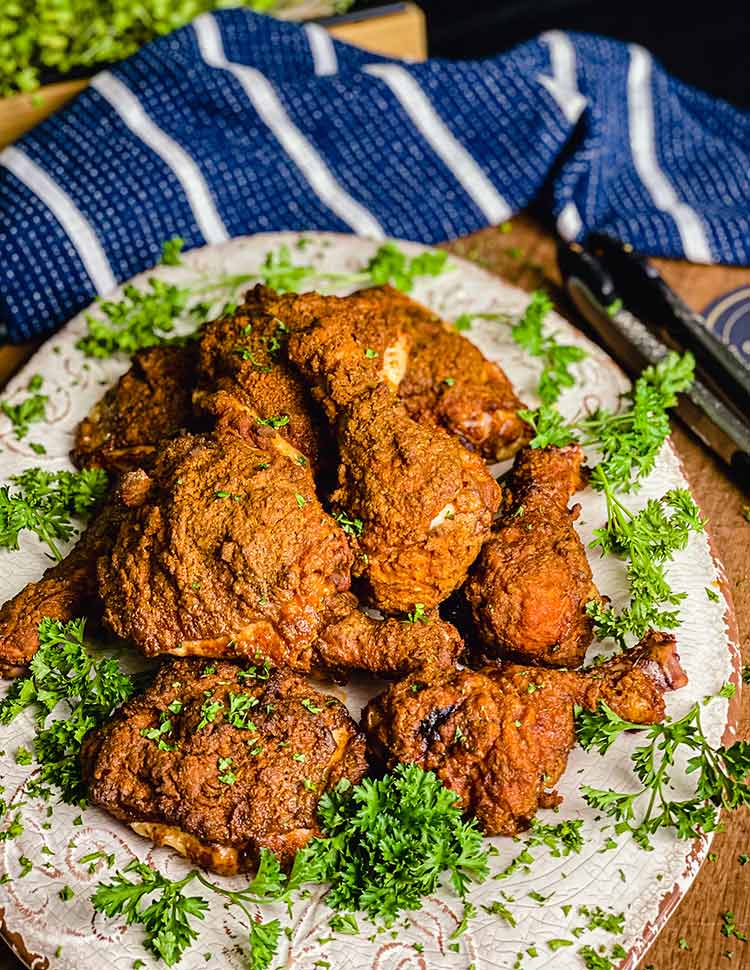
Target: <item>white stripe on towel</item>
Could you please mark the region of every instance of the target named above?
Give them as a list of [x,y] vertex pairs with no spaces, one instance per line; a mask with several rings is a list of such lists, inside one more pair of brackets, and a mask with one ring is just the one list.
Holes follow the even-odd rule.
[[511,208],[479,166],[472,156],[444,123],[419,85],[405,69],[395,64],[374,64],[363,68],[366,72],[379,78],[387,84],[415,125],[485,216],[491,225],[506,221],[512,214]]
[[578,120],[586,104],[586,99],[579,91],[577,85],[576,56],[575,48],[569,37],[562,31],[553,30],[542,33],[541,38],[549,46],[550,61],[553,74],[552,78],[542,75],[538,76],[540,81],[554,98],[569,123],[573,124]]
[[338,63],[334,45],[331,35],[320,25],[307,22],[304,26],[313,60],[316,76],[334,75],[338,73]]
[[34,193],[55,216],[74,247],[88,275],[98,294],[105,294],[115,288],[116,280],[106,255],[93,227],[72,200],[46,172],[17,147],[8,147],[0,153],[0,163],[10,171]]
[[230,236],[216,208],[212,194],[196,162],[182,147],[153,122],[131,90],[120,80],[108,72],[102,72],[91,81],[91,85],[113,108],[127,127],[162,159],[180,182],[196,221],[206,242],[217,243],[226,241]]
[[372,214],[345,191],[336,180],[314,147],[292,122],[270,81],[259,70],[227,60],[217,22],[211,14],[203,14],[192,22],[203,59],[209,66],[229,72],[239,81],[258,114],[272,132],[321,200],[357,233],[375,238],[383,238],[386,233]]
[[685,256],[689,261],[707,263],[713,262],[711,251],[702,223],[697,213],[688,205],[680,201],[673,186],[659,166],[656,152],[651,80],[652,60],[647,51],[637,45],[629,45],[630,59],[627,82],[629,134],[634,165],[639,176],[657,208],[669,214],[674,220],[681,238]]

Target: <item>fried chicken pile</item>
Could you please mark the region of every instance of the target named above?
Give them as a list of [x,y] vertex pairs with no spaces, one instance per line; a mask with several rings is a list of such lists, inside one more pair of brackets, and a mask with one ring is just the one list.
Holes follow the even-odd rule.
[[[652,723],[664,717],[663,694],[685,683],[672,636],[651,632],[636,649],[589,670],[578,670],[594,634],[586,604],[601,601],[568,502],[586,484],[580,447],[529,449],[529,428],[517,415],[522,406],[502,369],[427,309],[385,285],[344,297],[280,294],[258,285],[235,312],[203,325],[195,344],[154,347],[135,355],[131,368],[79,425],[71,457],[80,467],[101,466],[113,474],[111,493],[69,556],[0,608],[0,674],[21,674],[37,649],[37,625],[44,616],[65,621],[84,612],[149,657],[167,655],[152,686],[86,739],[82,763],[93,801],[157,843],[170,845],[201,865],[228,874],[252,868],[264,846],[286,861],[316,832],[318,799],[344,777],[355,784],[366,772],[365,750],[386,767],[409,761],[436,772],[489,833],[514,834],[527,826],[538,808],[557,804],[555,788],[574,742],[573,706],[594,709],[600,700],[632,722]],[[305,675],[344,681],[354,671],[397,681],[366,707],[362,734],[339,702],[310,687]],[[438,608],[456,590],[470,609],[475,628],[469,645]],[[502,490],[484,462],[515,456]]]

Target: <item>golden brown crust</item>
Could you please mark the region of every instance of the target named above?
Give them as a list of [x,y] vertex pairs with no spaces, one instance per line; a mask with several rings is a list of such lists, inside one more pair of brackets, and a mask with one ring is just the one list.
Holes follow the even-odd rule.
[[320,833],[316,812],[318,800],[344,777],[356,784],[365,773],[364,740],[341,702],[316,691],[299,675],[257,667],[247,670],[232,663],[180,660],[164,665],[146,693],[128,702],[108,724],[86,736],[81,753],[82,767],[92,802],[160,844],[167,843],[203,867],[228,875],[254,868],[263,846],[276,854],[284,866],[290,864],[298,848]]
[[581,540],[572,525],[580,508],[567,509],[569,498],[583,483],[581,467],[584,456],[578,445],[564,448],[524,449],[518,455],[505,484],[503,511],[490,540],[484,546],[464,590],[488,655],[511,655],[527,661],[562,667],[579,667],[593,638],[593,624],[585,609],[589,601],[601,602]]
[[340,620],[325,627],[317,646],[321,667],[335,673],[358,669],[380,677],[400,677],[427,664],[443,668],[454,666],[464,649],[463,641],[453,625],[441,619],[435,611],[413,622],[388,618],[383,620],[370,617],[356,609],[352,609]]
[[[294,325],[289,343],[290,360],[316,385],[327,414],[336,422],[339,450],[338,486],[330,497],[333,509],[362,523],[361,534],[355,539],[357,554],[353,573],[362,578],[361,590],[369,603],[389,613],[410,611],[417,602],[433,608],[462,583],[489,530],[501,493],[479,456],[472,455],[441,429],[422,426],[413,421],[384,381],[382,360],[401,335],[374,307],[366,293],[359,302],[333,297],[316,299],[311,321],[307,330]],[[359,307],[368,306],[368,313],[360,319]],[[286,317],[295,319],[291,302]]]
[[278,428],[279,434],[288,441],[317,469],[321,447],[325,450],[324,423],[304,383],[286,361],[285,348],[290,329],[283,319],[282,298],[272,290],[259,285],[247,293],[244,301],[234,313],[204,325],[198,344],[198,382],[194,395],[195,410],[235,427],[241,434],[252,436],[252,432],[260,426],[258,421],[285,419],[286,423]]
[[459,438],[465,446],[480,453],[486,460],[497,461],[512,457],[530,438],[530,426],[518,417],[518,411],[525,406],[516,395],[510,381],[500,366],[486,359],[478,348],[429,309],[387,285],[366,292],[380,301],[392,325],[402,330],[410,340],[408,366],[397,392],[411,418],[421,423],[438,425]]
[[[111,552],[98,563],[99,590],[104,606],[104,620],[117,635],[130,639],[146,654],[169,652],[203,655],[252,655],[259,649],[275,662],[309,670],[313,645],[326,619],[330,599],[348,588],[351,554],[344,534],[319,504],[309,469],[273,451],[263,451],[233,433],[219,436],[186,436],[168,444],[157,458],[146,490],[139,476],[136,504],[125,505]],[[121,498],[131,487],[132,476],[125,476],[119,492]]]
[[512,665],[485,667],[477,671],[427,669],[414,673],[369,703],[362,718],[372,752],[390,767],[399,762],[414,763],[435,772],[444,784],[458,794],[465,810],[474,815],[488,834],[512,835],[527,828],[539,807],[551,807],[561,801],[554,788],[566,767],[568,755],[575,742],[574,704],[593,710],[603,700],[620,716],[635,723],[656,723],[664,719],[663,692],[681,687],[686,682],[672,636],[650,632],[636,648],[599,666],[578,672]]
[[40,580],[27,584],[17,595],[0,606],[0,676],[9,678],[24,674],[38,647],[38,624],[46,617],[65,622],[93,610],[98,613],[96,568],[97,558],[108,548],[115,523],[112,504],[107,502],[82,534],[74,548],[63,560],[47,569]]
[[130,369],[111,387],[78,426],[71,458],[77,467],[100,467],[114,471],[124,471],[138,467],[146,467],[152,460],[156,446],[163,440],[172,437],[192,423],[191,397],[197,356],[195,346],[166,345],[149,348],[135,353]]

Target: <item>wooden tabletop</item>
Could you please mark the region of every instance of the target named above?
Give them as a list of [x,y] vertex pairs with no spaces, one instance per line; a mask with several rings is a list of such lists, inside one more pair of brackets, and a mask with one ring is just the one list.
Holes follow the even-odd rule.
[[[713,844],[714,860],[706,862],[696,881],[640,965],[640,970],[712,970],[750,967],[750,944],[721,936],[722,912],[733,911],[737,926],[750,934],[750,864],[742,866],[738,856],[750,850],[750,813],[741,810],[725,820],[725,831],[717,836]],[[734,603],[744,661],[749,661],[750,624],[750,526],[741,513],[749,499],[732,483],[714,457],[683,427],[675,425],[673,439],[684,465],[694,494],[709,522],[709,528],[722,559]],[[530,217],[514,219],[510,233],[491,228],[448,245],[449,249],[484,266],[525,289],[545,286],[556,297],[561,311],[572,321],[581,323],[560,291],[552,236]],[[750,283],[750,270],[696,266],[680,262],[657,261],[667,279],[692,307],[700,309],[717,296],[743,283]],[[0,347],[0,382],[7,377],[25,352]],[[0,970],[17,970],[20,966],[8,952],[0,952]],[[741,736],[747,736],[748,698],[742,699]],[[710,657],[711,644],[706,643],[706,656]]]

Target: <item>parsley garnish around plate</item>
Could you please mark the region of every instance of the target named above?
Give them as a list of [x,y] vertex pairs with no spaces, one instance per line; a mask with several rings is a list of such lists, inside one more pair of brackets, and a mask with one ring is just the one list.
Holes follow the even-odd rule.
[[71,516],[86,517],[103,498],[108,484],[107,473],[100,469],[88,469],[78,472],[49,472],[40,468],[30,468],[10,479],[13,485],[0,487],[0,547],[18,550],[18,536],[24,530],[32,531],[45,543],[56,560],[61,562],[62,556],[55,540],[69,540],[75,531]]
[[572,387],[575,382],[568,366],[584,359],[588,354],[578,346],[559,343],[555,335],[543,332],[543,322],[553,305],[548,295],[542,290],[532,292],[531,299],[519,321],[511,327],[513,339],[531,355],[542,360],[543,366],[538,385],[538,393],[543,405],[550,405],[557,401],[564,388]]
[[98,303],[101,316],[86,315],[88,334],[77,341],[76,347],[89,357],[105,358],[119,352],[131,355],[141,349],[164,343],[174,339],[174,328],[176,320],[186,309],[191,293],[189,287],[181,287],[152,277],[148,281],[147,289],[141,290],[131,284],[124,287],[122,298],[117,301],[109,300]]
[[[281,293],[319,287],[350,285],[373,285],[389,282],[397,288],[408,292],[419,276],[437,276],[446,269],[447,253],[431,250],[410,258],[395,243],[385,243],[361,270],[350,273],[327,272],[312,265],[299,265],[293,262],[290,247],[284,244],[269,252],[256,272],[188,280],[183,284],[167,282],[152,276],[143,289],[131,284],[124,286],[121,299],[99,301],[97,314],[86,315],[87,334],[75,344],[86,356],[104,358],[120,353],[132,354],[141,349],[169,342],[181,342],[191,338],[195,332],[179,337],[175,330],[176,323],[190,315],[196,318],[210,318],[221,298],[229,295],[244,283],[260,280]],[[181,267],[182,238],[175,237],[163,243],[161,264]],[[266,347],[270,354],[280,347],[280,337],[287,329],[279,320],[279,328]],[[233,312],[237,305],[230,301],[225,303],[221,315]],[[239,347],[238,352],[253,361],[252,352]],[[264,365],[257,365],[261,371],[271,369]]]
[[[532,356],[542,360],[542,369],[536,390],[544,406],[554,405],[563,390],[574,385],[575,380],[570,370],[570,365],[581,361],[588,355],[584,349],[575,345],[560,343],[554,333],[545,333],[544,320],[554,305],[547,293],[537,289],[531,295],[530,301],[520,318],[515,323],[512,317],[504,313],[462,313],[453,323],[453,329],[459,332],[469,330],[474,319],[489,320],[511,325],[511,333],[514,341]],[[534,412],[523,412],[531,416]]]
[[[329,884],[325,901],[340,914],[331,918],[331,926],[343,932],[357,932],[356,912],[363,912],[371,919],[389,927],[402,912],[421,908],[423,898],[435,892],[445,876],[466,905],[456,936],[476,910],[466,899],[470,883],[483,881],[488,875],[487,854],[477,822],[464,820],[455,795],[441,784],[436,776],[413,765],[401,765],[380,780],[365,779],[355,787],[345,781],[321,798],[317,812],[326,835],[315,839],[297,853],[288,876],[283,872],[275,855],[262,848],[257,873],[244,889],[232,890],[213,882],[196,869],[175,883],[138,861],[116,874],[112,883],[100,883],[92,899],[95,908],[109,916],[123,916],[128,924],[142,924],[146,933],[146,946],[172,966],[197,934],[188,921],[191,915],[203,919],[208,905],[201,897],[186,897],[184,890],[193,879],[241,910],[248,923],[252,970],[268,970],[276,950],[282,927],[277,919],[259,924],[249,906],[274,902],[285,903],[290,911],[295,895],[307,884]],[[154,893],[151,903],[144,906],[145,898]]]
[[594,446],[601,454],[599,483],[591,482],[600,489],[605,480],[613,491],[629,492],[635,490],[643,479],[652,471],[656,458],[670,431],[668,412],[677,402],[677,394],[686,390],[693,381],[695,360],[689,352],[682,355],[670,351],[657,365],[646,368],[636,381],[632,389],[624,396],[627,406],[616,413],[601,408],[579,421],[567,424],[553,405],[544,405],[535,411],[522,410],[518,414],[533,427],[536,433],[530,447],[563,446],[577,440],[583,445]]
[[[170,966],[178,962],[187,947],[198,937],[198,933],[190,923],[190,917],[204,919],[208,904],[201,896],[185,896],[183,890],[197,875],[193,870],[180,881],[172,881],[148,865],[134,860],[123,871],[115,874],[111,883],[101,883],[91,898],[94,908],[110,917],[121,916],[128,925],[142,925],[145,933],[145,947]],[[131,874],[135,876],[134,881],[126,877]]]
[[[34,786],[42,795],[50,785],[60,790],[63,801],[79,804],[85,797],[85,790],[80,776],[79,753],[84,735],[107,720],[115,709],[134,692],[134,684],[130,677],[123,672],[115,659],[101,658],[89,653],[84,642],[85,619],[77,619],[66,623],[46,618],[39,625],[39,649],[31,661],[29,676],[13,682],[5,698],[0,703],[0,724],[7,724],[29,706],[35,705],[37,726],[34,748],[40,771]],[[46,724],[48,717],[60,703],[66,708],[64,717]]]
[[181,253],[184,245],[184,238],[177,236],[163,242],[160,263],[163,265],[177,266],[182,265]]
[[577,952],[581,956],[586,970],[616,970],[616,966],[619,966],[622,960],[627,957],[627,952],[621,944],[614,944],[608,957],[604,948],[599,948],[605,952],[598,952],[592,945],[586,945],[580,948]]
[[626,636],[632,634],[638,639],[649,629],[673,629],[680,624],[677,609],[664,610],[664,606],[678,607],[686,593],[675,593],[668,583],[665,566],[672,560],[674,553],[686,547],[690,534],[702,531],[706,524],[687,489],[673,489],[657,500],[649,500],[640,512],[632,513],[616,497],[600,466],[592,474],[592,484],[604,491],[607,503],[607,521],[604,527],[595,530],[592,546],[600,549],[603,554],[612,554],[627,560],[627,579],[631,597],[628,606],[618,612],[612,607],[593,602],[588,604],[587,611],[594,621],[599,638],[612,637],[624,648]]
[[30,393],[28,397],[16,404],[12,404],[6,401],[0,402],[0,408],[10,421],[17,440],[22,440],[27,434],[31,424],[46,419],[46,405],[49,399],[47,395],[39,393],[43,382],[41,375],[35,374],[28,382],[27,389]]
[[380,247],[362,270],[351,273],[334,273],[319,269],[312,265],[300,265],[293,262],[289,246],[281,245],[277,250],[268,252],[256,275],[265,283],[279,292],[298,292],[305,288],[313,288],[317,285],[381,285],[387,283],[404,292],[411,291],[416,279],[422,276],[439,276],[447,267],[448,254],[442,251],[426,251],[410,258],[399,246],[389,241]]
[[[681,719],[648,726],[633,724],[620,718],[603,702],[596,712],[576,710],[577,739],[585,750],[596,750],[603,755],[624,731],[637,730],[646,733],[646,744],[636,748],[631,757],[635,775],[642,787],[633,793],[581,787],[582,796],[590,806],[616,819],[616,833],[630,832],[641,849],[652,849],[651,838],[660,828],[673,828],[678,838],[692,839],[717,830],[721,808],[732,810],[741,806],[750,806],[750,741],[737,741],[728,748],[712,746],[705,736],[701,720],[701,705],[696,702]],[[680,748],[688,755],[687,772],[695,777],[695,792],[693,797],[680,801],[671,800],[671,771]]]
[[514,858],[507,867],[492,877],[496,880],[502,880],[513,874],[520,868],[529,866],[535,861],[530,849],[544,845],[549,849],[553,857],[559,857],[581,852],[583,845],[583,838],[581,832],[583,823],[582,819],[572,820],[566,820],[556,824],[546,824],[535,818],[531,824],[530,834],[526,838],[524,848]]

